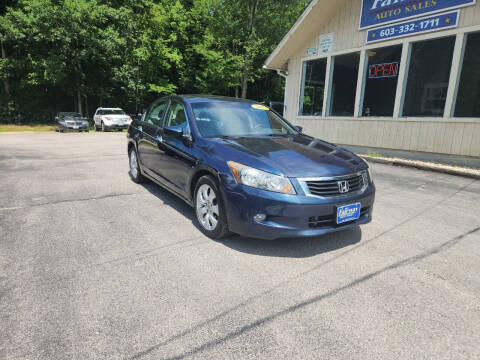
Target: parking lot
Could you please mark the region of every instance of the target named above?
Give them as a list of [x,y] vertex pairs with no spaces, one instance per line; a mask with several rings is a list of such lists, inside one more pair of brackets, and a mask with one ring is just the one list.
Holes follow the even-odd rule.
[[203,236],[193,221],[194,213],[189,206],[152,183],[137,185],[129,179],[125,133],[0,134],[0,359],[232,359],[247,358],[268,359],[480,359],[480,181],[424,171],[373,164],[377,192],[373,222],[365,226],[311,239],[288,239],[268,242],[234,236],[222,242],[215,242]]

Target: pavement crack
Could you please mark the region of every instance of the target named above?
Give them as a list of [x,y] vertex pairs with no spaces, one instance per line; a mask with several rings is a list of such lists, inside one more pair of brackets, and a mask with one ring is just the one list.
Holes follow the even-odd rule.
[[138,195],[137,193],[114,193],[93,197],[82,198],[74,199],[66,199],[46,202],[35,204],[31,204],[24,206],[20,206],[4,208],[0,208],[0,211],[16,210],[21,209],[40,207],[43,206],[61,204],[66,203],[85,202],[90,201],[101,200],[118,197]]
[[[469,236],[480,231],[480,226],[471,230],[419,254],[396,262],[360,277],[344,285],[331,290],[325,293],[312,297],[294,305],[290,306],[283,310],[264,317],[243,326],[221,337],[214,339],[183,353],[179,355],[167,358],[170,360],[177,359],[182,359],[193,356],[203,351],[208,350],[235,338],[253,329],[264,325],[275,320],[280,317],[296,311],[334,296],[344,291],[357,286],[374,278],[386,272],[394,270],[401,267],[411,265],[441,252],[454,246]],[[166,345],[169,340],[131,356],[129,360],[139,359]],[[187,330],[186,333],[191,332]]]

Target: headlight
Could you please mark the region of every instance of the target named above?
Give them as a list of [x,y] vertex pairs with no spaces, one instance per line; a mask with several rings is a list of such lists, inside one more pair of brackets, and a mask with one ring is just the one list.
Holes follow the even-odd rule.
[[228,164],[234,176],[238,183],[248,186],[269,191],[287,194],[296,194],[295,190],[292,185],[289,179],[281,176],[279,176],[231,161],[227,161]]
[[103,120],[106,121],[112,121],[112,118],[108,117],[103,117]]

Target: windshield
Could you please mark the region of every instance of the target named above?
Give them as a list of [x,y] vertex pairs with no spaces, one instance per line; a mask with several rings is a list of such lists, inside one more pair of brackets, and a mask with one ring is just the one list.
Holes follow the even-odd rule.
[[104,115],[125,115],[125,112],[123,110],[119,109],[109,110],[110,109],[105,109],[104,111]]
[[72,112],[61,112],[60,114],[59,112],[59,117],[73,117],[77,118],[78,116],[78,118],[82,117],[80,113]]
[[216,102],[206,102],[192,103],[191,105],[200,134],[204,137],[230,137],[253,136],[281,136],[298,134],[298,132],[289,125],[281,118],[270,110],[268,107],[258,104],[239,102],[233,102],[220,101]]

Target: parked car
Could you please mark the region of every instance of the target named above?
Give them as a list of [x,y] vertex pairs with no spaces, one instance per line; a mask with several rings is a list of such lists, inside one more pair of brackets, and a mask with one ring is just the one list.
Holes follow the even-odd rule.
[[128,127],[132,121],[131,117],[126,114],[121,108],[105,108],[100,107],[96,111],[93,118],[94,120],[94,127],[95,131],[101,130],[103,131],[116,130],[120,131],[128,128]]
[[178,196],[193,207],[202,233],[214,239],[225,237],[231,232],[249,237],[271,239],[290,237],[315,236],[371,222],[375,189],[369,168],[366,162],[352,153],[340,147],[304,134],[301,128],[293,126],[266,106],[251,101],[220,97],[187,95],[161,98],[152,104],[141,121],[133,121],[127,133],[130,174],[134,182],[141,182],[146,178],[152,180]]
[[87,118],[82,116],[80,113],[74,112],[59,112],[54,120],[55,124],[55,129],[57,132],[72,131],[79,131],[79,132],[83,131],[88,132],[89,130],[89,124]]

